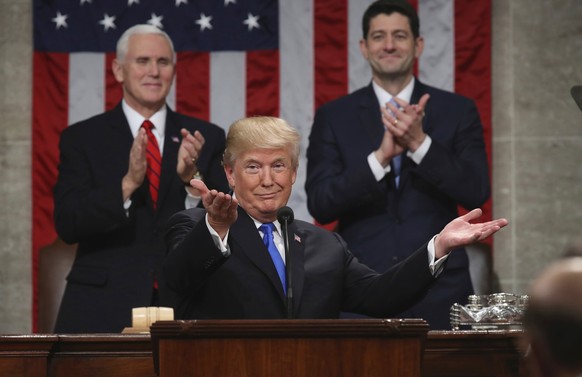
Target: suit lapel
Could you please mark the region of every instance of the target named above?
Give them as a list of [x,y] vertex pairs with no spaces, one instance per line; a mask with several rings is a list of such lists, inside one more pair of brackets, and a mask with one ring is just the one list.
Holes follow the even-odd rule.
[[289,253],[291,258],[293,298],[293,313],[295,317],[297,315],[302,298],[305,278],[305,256],[304,235],[297,230],[296,223],[292,223],[289,227]]
[[[122,109],[121,102],[113,109],[107,113],[103,126],[103,132],[99,137],[108,144],[106,150],[101,154],[95,156],[99,158],[94,164],[104,171],[114,179],[119,179],[116,177],[122,177],[127,173],[128,167],[127,162],[129,158],[130,152],[134,139],[128,122]],[[141,187],[138,191],[142,191]]]
[[365,131],[368,135],[374,149],[378,147],[383,137],[384,128],[381,119],[381,115],[378,103],[378,100],[375,95],[371,83],[363,93],[360,103],[360,119]]
[[168,106],[167,110],[166,127],[164,139],[164,144],[162,162],[162,170],[160,180],[159,196],[158,201],[158,206],[162,206],[164,200],[167,196],[170,190],[171,184],[176,176],[176,168],[178,152],[181,140],[180,125],[173,112]]
[[285,297],[282,285],[275,267],[267,249],[263,242],[254,222],[246,213],[243,209],[239,207],[238,212],[238,220],[230,228],[229,242],[232,247],[231,251],[234,253],[243,253],[260,271],[264,273],[270,282],[277,291],[282,301]]
[[[410,166],[413,164],[412,160],[406,157],[406,151],[403,155],[402,160],[400,182],[398,189],[399,192],[405,185],[408,179],[410,170]],[[410,102],[412,104],[417,104],[422,96],[426,91],[423,84],[415,77],[415,82]],[[425,116],[423,120],[423,128],[427,133],[427,121],[429,112],[425,110]],[[427,104],[427,109],[430,102],[430,98]]]

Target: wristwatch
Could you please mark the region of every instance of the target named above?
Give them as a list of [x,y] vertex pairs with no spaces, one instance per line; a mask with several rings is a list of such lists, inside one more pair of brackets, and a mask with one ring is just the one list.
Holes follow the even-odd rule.
[[[201,171],[197,171],[192,177],[191,179],[203,180],[203,175],[199,172]],[[186,182],[183,182],[185,186],[190,186],[190,181]]]

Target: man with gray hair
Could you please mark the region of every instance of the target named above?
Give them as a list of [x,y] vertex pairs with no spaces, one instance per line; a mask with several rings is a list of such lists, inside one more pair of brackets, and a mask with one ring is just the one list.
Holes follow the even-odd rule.
[[187,184],[194,175],[202,179],[210,187],[225,191],[227,184],[220,162],[225,142],[224,131],[216,125],[174,112],[167,106],[166,101],[175,73],[175,55],[172,42],[166,33],[150,25],[137,25],[124,32],[117,44],[117,55],[112,65],[114,76],[123,88],[123,100],[112,110],[70,126],[61,135],[58,179],[54,190],[56,231],[66,243],[78,243],[77,254],[69,275],[57,320],[55,331],[61,333],[84,332],[118,332],[131,325],[131,308],[158,305],[158,285],[163,283],[159,271],[164,252],[160,231],[168,218],[177,211],[198,206],[201,194]]

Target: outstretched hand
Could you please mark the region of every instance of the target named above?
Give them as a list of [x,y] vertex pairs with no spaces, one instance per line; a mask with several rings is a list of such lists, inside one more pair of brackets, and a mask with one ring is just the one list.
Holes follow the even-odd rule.
[[218,233],[221,238],[225,237],[231,225],[237,220],[238,212],[237,213],[238,201],[232,195],[216,191],[218,190],[209,190],[203,181],[196,179],[192,179],[189,184],[199,192],[202,199],[203,206],[207,211],[208,217],[208,221],[211,227]]
[[477,208],[462,216],[458,217],[447,224],[435,239],[435,256],[437,259],[444,256],[454,249],[460,247],[485,239],[507,225],[508,221],[503,218],[481,223],[470,223],[470,221],[479,218],[482,214],[482,210]]

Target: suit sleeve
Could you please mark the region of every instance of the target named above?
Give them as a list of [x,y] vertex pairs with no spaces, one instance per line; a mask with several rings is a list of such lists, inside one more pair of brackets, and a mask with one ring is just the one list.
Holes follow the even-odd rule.
[[385,197],[387,186],[385,180],[376,181],[367,161],[368,156],[373,150],[372,146],[368,151],[359,154],[357,149],[350,153],[353,157],[348,161],[342,152],[342,146],[334,131],[332,123],[338,120],[334,117],[329,115],[335,112],[327,107],[317,110],[311,131],[307,153],[307,176],[305,186],[309,211],[318,222],[325,224],[334,220],[361,207],[370,205],[379,197]]
[[[478,111],[473,101],[463,97],[457,97],[453,103],[449,104],[460,116],[434,120],[439,123],[452,122],[457,123],[449,126],[455,128],[455,133],[450,139],[450,145],[443,144],[438,138],[434,137],[431,146],[423,160],[415,169],[415,173],[457,203],[469,210],[483,205],[490,195],[489,171],[483,134],[483,130]],[[428,122],[432,122],[429,117]]]
[[224,263],[227,259],[216,246],[204,221],[205,211],[198,208],[177,212],[169,220],[165,240],[168,252],[164,264],[164,276],[169,289],[182,296],[192,295],[202,287],[208,276]]
[[350,252],[346,253],[346,275],[345,288],[344,311],[359,313],[375,317],[389,317],[407,310],[423,298],[435,280],[429,268],[426,244],[403,261],[382,274],[378,274],[359,262]]
[[75,125],[63,130],[60,140],[60,161],[58,169],[58,176],[54,191],[55,209],[55,226],[58,234],[65,242],[74,243],[84,238],[93,236],[112,231],[121,227],[129,221],[124,211],[121,179],[117,180],[112,179],[109,183],[98,186],[92,174],[92,170],[84,143],[88,138],[83,135]]

